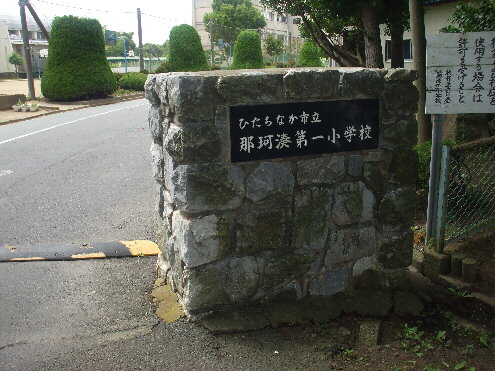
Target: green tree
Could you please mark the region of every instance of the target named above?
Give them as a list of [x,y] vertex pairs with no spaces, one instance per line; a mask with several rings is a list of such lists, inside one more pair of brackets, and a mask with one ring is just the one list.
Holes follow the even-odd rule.
[[263,60],[261,46],[261,41],[259,35],[256,31],[241,31],[234,46],[232,69],[254,69],[263,68]]
[[283,51],[283,44],[282,40],[275,35],[273,34],[268,34],[266,38],[265,39],[265,50],[268,55],[272,58],[272,60],[280,55]]
[[191,25],[183,24],[178,26],[174,26],[171,31],[169,39],[170,45],[170,63],[172,71],[193,71],[208,70],[208,65],[204,51],[203,51],[200,38],[196,30]]
[[[251,29],[258,29],[266,26],[266,22],[263,16],[259,10],[253,6],[251,0],[213,0],[212,7],[213,12],[205,14],[203,20],[206,26],[213,20],[213,40],[223,39],[226,43],[231,43],[235,41],[242,30]],[[205,28],[209,33],[209,26]]]
[[[312,39],[328,57],[333,59],[343,66],[354,66],[383,67],[383,61],[379,25],[387,24],[389,29],[395,31],[390,35],[394,40],[397,36],[396,28],[394,24],[400,21],[402,27],[407,27],[407,0],[389,0],[399,4],[395,4],[390,11],[388,0],[260,0],[263,4],[270,7],[280,13],[288,13],[302,18],[301,35]],[[394,46],[400,44],[393,41]]]
[[23,57],[17,53],[13,52],[9,57],[8,59],[9,63],[14,65],[16,74],[17,78],[18,76],[18,71],[17,67],[18,65],[22,65],[24,62]]
[[44,96],[50,99],[69,100],[84,99],[103,96],[113,93],[116,88],[116,81],[106,59],[103,32],[98,20],[71,16],[55,17],[52,24],[51,37],[50,36],[48,59],[41,83],[41,89]]
[[321,56],[321,52],[319,48],[310,40],[306,40],[303,44],[301,48],[300,57],[300,67],[322,67]]
[[450,25],[442,29],[443,32],[470,32],[491,31],[495,30],[495,0],[471,0],[469,1],[459,2],[456,6],[451,19],[450,20],[456,25]]
[[143,48],[144,56],[150,57],[154,57],[158,58],[166,56],[165,52],[166,52],[164,47],[162,45],[149,43],[144,43]]
[[118,37],[122,38],[126,40],[126,51],[128,52],[136,49],[136,44],[133,40],[134,32],[119,32],[105,29],[106,56],[115,57],[122,57],[124,54],[124,44],[122,40],[117,38]]

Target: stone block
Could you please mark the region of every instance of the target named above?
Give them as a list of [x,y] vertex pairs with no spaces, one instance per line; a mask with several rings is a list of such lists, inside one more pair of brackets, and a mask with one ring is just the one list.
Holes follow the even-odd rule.
[[159,106],[160,104],[160,99],[156,92],[157,87],[156,84],[156,75],[154,74],[149,74],[145,83],[145,98],[154,106]]
[[298,161],[298,167],[297,177],[299,185],[324,184],[332,185],[339,182],[345,177],[344,157],[336,155],[334,156],[327,156],[313,159]]
[[394,269],[407,267],[412,263],[413,247],[413,232],[410,230],[400,236],[396,236],[388,238],[380,238],[378,244],[378,260],[385,269]]
[[215,126],[208,122],[194,122],[190,121],[187,125],[183,122],[181,126],[174,125],[170,125],[164,140],[164,147],[177,164],[210,163],[219,160],[222,150],[220,138]]
[[415,114],[418,109],[418,103],[419,95],[417,89],[412,83],[406,84],[402,82],[390,81],[385,83],[384,93],[382,97],[382,106],[384,110],[397,116],[405,116]]
[[374,253],[376,249],[375,229],[372,227],[362,227],[355,229],[344,229],[337,231],[332,231],[330,235],[329,246],[325,260],[325,266],[330,267],[334,264],[359,259],[370,255]]
[[446,255],[437,253],[433,251],[425,251],[424,256],[423,265],[423,269],[422,273],[429,278],[434,281],[438,280],[440,275],[447,275],[450,271],[450,255]]
[[162,140],[163,132],[163,124],[162,126],[163,119],[160,107],[152,105],[149,109],[148,116],[148,121],[149,127],[153,141],[157,143],[161,144]]
[[383,317],[390,313],[393,306],[392,294],[389,290],[358,289],[360,290],[355,290],[337,294],[342,308],[343,312],[350,314],[354,314],[364,316]]
[[219,78],[217,85],[219,95],[230,105],[239,104],[282,102],[282,83],[283,75],[262,71],[254,70],[252,71],[242,71],[235,75],[226,75]]
[[309,294],[313,296],[329,296],[339,292],[344,291],[348,287],[349,283],[349,270],[346,268],[340,268],[326,273],[322,275],[316,279],[309,282]]
[[340,74],[338,70],[324,70],[299,69],[295,70],[290,70],[283,76],[284,99],[291,99],[304,100],[311,99],[335,99],[338,95],[338,85],[339,87]]
[[226,256],[230,249],[231,242],[229,222],[224,219],[220,219],[214,215],[211,215],[200,218],[188,219],[179,211],[175,211],[172,216],[172,235],[181,260],[183,261],[185,268],[192,268],[209,263],[222,258]]
[[248,257],[234,258],[230,259],[225,266],[226,270],[224,274],[224,281],[223,286],[231,302],[243,302],[253,297],[257,290],[261,271],[262,271],[262,259],[257,259],[251,256],[246,256]]
[[424,256],[420,251],[413,249],[413,256],[412,265],[420,272],[424,271],[423,270]]
[[292,240],[293,250],[300,251],[310,251],[314,254],[319,254],[324,249],[330,223],[330,216],[333,197],[333,193],[330,189],[312,188],[306,188],[296,194],[295,203]]
[[164,176],[164,157],[163,150],[161,145],[156,143],[152,143],[150,150],[152,161],[151,161],[153,177],[159,182],[163,182]]
[[385,80],[388,81],[399,81],[412,82],[418,79],[419,75],[417,71],[401,68],[397,68],[399,69],[392,69],[388,70],[386,75],[385,76]]
[[456,253],[451,255],[451,268],[450,272],[452,275],[460,277],[462,274],[462,262],[466,255],[462,254]]
[[359,329],[358,339],[357,343],[362,347],[369,349],[374,347],[379,344],[381,332],[381,320],[366,320],[361,322]]
[[411,226],[413,223],[416,204],[415,188],[411,187],[403,187],[391,190],[386,193],[381,202],[378,211],[381,222],[385,224]]
[[347,97],[378,97],[383,93],[384,87],[383,75],[387,72],[384,70],[374,70],[358,68],[347,68],[345,69],[341,69],[342,73],[340,95]]
[[367,187],[378,195],[381,195],[386,191],[387,183],[383,180],[388,178],[389,171],[388,160],[384,160],[379,162],[366,162],[364,165],[364,181]]
[[421,300],[415,293],[408,291],[397,291],[394,296],[394,314],[401,316],[417,316],[424,310],[424,306]]
[[234,310],[215,312],[199,320],[200,324],[215,334],[228,333],[234,333],[258,330],[260,330],[271,325],[270,323],[265,315],[260,308],[248,307]]
[[384,123],[385,125],[381,139],[380,144],[382,148],[392,149],[398,146],[411,147],[417,144],[417,122],[414,116],[411,116],[410,119],[395,119],[389,124]]
[[373,214],[373,209],[375,201],[373,194],[369,189],[367,189],[363,182],[359,181],[354,183],[343,183],[338,185],[335,189],[335,204],[332,213],[332,221],[339,225],[345,225],[354,223],[371,221]]
[[239,167],[220,164],[198,164],[196,165],[179,165],[174,171],[171,179],[173,187],[171,192],[178,210],[195,213],[211,210],[233,210],[238,208],[241,204],[245,194],[244,187],[244,173]]
[[246,193],[247,198],[255,202],[271,202],[277,206],[281,203],[289,203],[292,199],[292,195],[295,181],[289,164],[285,164],[274,162],[265,162],[256,167],[247,180]]
[[409,187],[414,187],[416,182],[417,174],[418,157],[416,152],[409,147],[400,147],[393,151],[393,155],[392,160],[390,164],[390,182],[397,184],[404,187],[411,186]]
[[236,224],[236,244],[237,252],[242,255],[252,255],[265,250],[282,250],[288,243],[288,229],[290,226],[291,216],[291,212],[289,208],[284,209],[278,208],[277,209],[259,210],[250,210],[245,214],[238,218]]
[[348,159],[348,174],[354,177],[361,177],[363,174],[363,163],[362,156],[358,155],[350,155]]
[[471,283],[476,281],[478,265],[476,260],[472,258],[464,258],[462,261],[462,279],[467,282]]
[[218,76],[187,72],[176,72],[176,73],[164,75],[166,80],[166,91],[168,100],[167,102],[171,110],[175,116],[175,122],[179,123],[186,119],[201,121],[214,119],[216,103],[218,99],[216,87]]

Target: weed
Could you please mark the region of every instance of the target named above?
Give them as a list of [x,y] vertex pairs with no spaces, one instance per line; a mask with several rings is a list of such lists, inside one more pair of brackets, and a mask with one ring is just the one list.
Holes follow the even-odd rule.
[[418,327],[409,327],[407,323],[402,330],[401,335],[404,339],[402,343],[403,349],[410,350],[418,356],[423,356],[423,351],[432,349],[431,339],[424,339],[424,332],[419,330]]
[[453,296],[461,298],[467,298],[472,297],[472,293],[468,291],[465,291],[457,290],[454,288],[448,288],[448,290]]
[[342,351],[342,356],[349,359],[350,358],[354,358],[356,354],[355,350],[351,349],[346,349]]
[[469,355],[474,353],[474,344],[467,344],[461,351],[462,354],[469,354]]

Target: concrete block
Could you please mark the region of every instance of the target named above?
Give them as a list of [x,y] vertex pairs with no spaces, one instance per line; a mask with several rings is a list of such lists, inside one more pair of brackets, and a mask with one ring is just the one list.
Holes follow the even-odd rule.
[[462,279],[465,281],[470,282],[474,282],[476,279],[478,265],[476,260],[472,258],[464,258],[462,261]]
[[424,255],[423,269],[422,273],[429,278],[433,280],[437,280],[439,275],[445,275],[450,273],[450,255],[441,254],[431,251],[427,251]]

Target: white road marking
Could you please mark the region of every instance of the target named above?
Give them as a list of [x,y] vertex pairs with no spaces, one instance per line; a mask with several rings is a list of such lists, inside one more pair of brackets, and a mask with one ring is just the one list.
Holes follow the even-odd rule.
[[149,104],[148,103],[145,103],[132,106],[117,109],[97,114],[74,120],[60,124],[40,130],[33,132],[29,133],[16,137],[6,140],[0,142],[0,145],[8,143],[19,139],[40,133],[60,127],[67,125],[84,120],[96,117],[115,112],[132,108],[139,107],[145,105]]
[[0,170],[0,176],[3,176],[12,174],[14,172],[11,170]]

